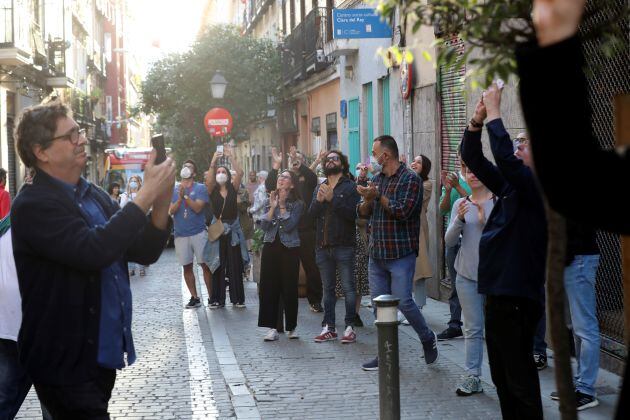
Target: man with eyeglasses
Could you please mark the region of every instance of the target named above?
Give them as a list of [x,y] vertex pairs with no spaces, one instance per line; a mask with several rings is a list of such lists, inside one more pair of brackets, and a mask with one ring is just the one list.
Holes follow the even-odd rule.
[[[422,344],[426,364],[431,365],[437,361],[439,354],[436,335],[428,326],[420,310],[413,299],[412,292],[416,258],[419,252],[420,216],[423,194],[420,179],[410,168],[400,162],[398,148],[395,139],[387,134],[374,139],[372,150],[372,168],[377,174],[366,187],[357,186],[358,193],[364,198],[357,208],[358,216],[370,220],[370,234],[368,250],[369,258],[368,275],[372,299],[389,293],[400,299],[398,307],[417,334]],[[363,370],[371,371],[378,370],[378,357],[362,365]]]
[[336,286],[336,272],[339,272],[343,291],[345,296],[345,330],[340,342],[347,344],[356,342],[356,334],[353,327],[356,319],[355,249],[356,243],[356,207],[360,199],[353,181],[347,177],[349,166],[347,157],[339,151],[333,150],[328,153],[324,160],[324,172],[327,179],[317,187],[313,195],[309,213],[316,221],[316,261],[322,278],[324,297],[324,318],[322,324],[322,332],[314,338],[315,342],[335,341],[338,336],[335,324]]
[[33,382],[39,398],[54,418],[109,418],[107,410],[117,370],[135,362],[136,357],[131,330],[131,295],[127,267],[128,260],[145,265],[153,263],[159,258],[170,232],[168,209],[174,183],[174,164],[170,158],[158,165],[154,164],[155,150],[145,168],[144,185],[133,202],[121,209],[103,190],[81,177],[87,162],[84,133],[73,119],[67,106],[59,101],[24,109],[16,128],[16,146],[24,165],[36,171],[32,183],[24,187],[16,197],[12,212],[12,235],[15,260],[22,300],[22,323],[18,338],[20,361]]

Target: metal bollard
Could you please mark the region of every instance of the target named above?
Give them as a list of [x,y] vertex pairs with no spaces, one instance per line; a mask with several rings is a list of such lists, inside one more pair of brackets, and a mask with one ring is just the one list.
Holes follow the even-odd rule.
[[396,420],[400,419],[400,395],[399,372],[398,324],[397,310],[399,299],[392,295],[381,295],[374,299],[376,307],[376,324],[378,332],[379,386],[380,420]]

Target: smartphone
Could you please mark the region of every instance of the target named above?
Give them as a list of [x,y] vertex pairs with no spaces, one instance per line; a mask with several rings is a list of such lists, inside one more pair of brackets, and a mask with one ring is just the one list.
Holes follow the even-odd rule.
[[222,145],[217,145],[216,150],[219,153],[224,153],[224,146]]
[[152,147],[156,150],[156,154],[155,163],[156,165],[161,163],[165,161],[167,156],[166,157],[166,152],[164,138],[163,134],[157,134],[152,137],[151,140]]

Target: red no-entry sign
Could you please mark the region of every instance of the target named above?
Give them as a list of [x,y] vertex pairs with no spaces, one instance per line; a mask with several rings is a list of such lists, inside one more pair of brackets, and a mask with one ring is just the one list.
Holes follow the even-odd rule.
[[231,114],[225,108],[216,107],[207,112],[204,118],[204,126],[207,132],[212,136],[224,136],[231,132],[233,125],[233,120]]

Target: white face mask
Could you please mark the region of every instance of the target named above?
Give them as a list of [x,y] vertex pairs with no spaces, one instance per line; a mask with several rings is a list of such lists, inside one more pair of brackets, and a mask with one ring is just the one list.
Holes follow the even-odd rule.
[[227,181],[227,174],[223,173],[218,173],[216,176],[216,182],[221,185],[225,184]]
[[182,179],[186,179],[191,177],[192,175],[191,169],[187,167],[183,167],[180,172],[180,175]]
[[372,168],[372,174],[375,175],[379,174],[382,170],[382,166],[374,156],[370,156],[370,161]]

